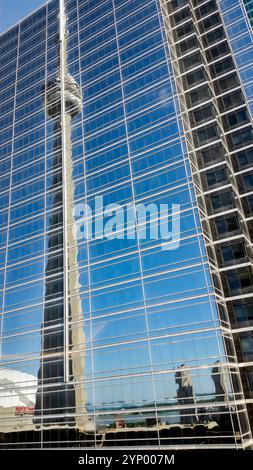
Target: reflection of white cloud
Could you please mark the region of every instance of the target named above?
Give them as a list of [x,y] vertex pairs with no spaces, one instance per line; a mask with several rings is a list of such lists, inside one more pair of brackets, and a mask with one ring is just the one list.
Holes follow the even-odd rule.
[[93,340],[99,337],[100,335],[104,330],[106,328],[107,322],[105,321],[106,322],[101,322],[101,323],[94,326],[93,327],[92,334],[93,332]]
[[[103,332],[106,327],[107,322],[106,321],[95,325],[93,325],[92,330],[92,339],[93,341],[99,337],[102,332]],[[89,341],[90,341],[91,337],[90,336],[90,328],[88,328],[86,334],[86,340]]]
[[169,88],[167,87],[163,87],[165,88],[160,89],[158,93],[160,103],[164,106],[167,106],[168,102],[171,98],[171,94]]
[[33,375],[21,372],[21,371],[9,369],[0,369],[0,407],[7,408],[11,407],[24,406],[34,406],[35,404],[37,385],[37,378]]

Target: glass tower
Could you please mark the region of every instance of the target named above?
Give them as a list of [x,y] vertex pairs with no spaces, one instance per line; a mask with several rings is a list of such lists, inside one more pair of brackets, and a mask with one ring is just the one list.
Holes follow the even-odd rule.
[[[252,69],[253,35],[245,3],[238,0],[104,0],[52,0],[0,36],[0,306],[0,447],[5,448],[87,447],[96,448],[118,447],[191,448],[201,443],[201,448],[252,448],[253,354],[253,278],[252,274],[253,146],[252,114],[253,82]],[[162,235],[175,221],[181,229],[176,241]],[[138,213],[138,226],[125,217],[128,206]],[[167,221],[164,207],[175,207]],[[159,226],[154,236],[154,222],[159,220]]]

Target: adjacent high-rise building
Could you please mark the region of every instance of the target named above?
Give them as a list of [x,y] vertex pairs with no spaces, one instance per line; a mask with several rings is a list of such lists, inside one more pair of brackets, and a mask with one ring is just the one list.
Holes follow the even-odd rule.
[[[98,448],[117,447],[192,448],[252,448],[253,398],[253,216],[253,86],[252,63],[253,55],[252,2],[237,0],[52,0],[0,36],[0,354],[0,448],[69,446]],[[130,207],[138,218],[137,223],[127,217]],[[172,208],[167,221],[165,207]]]
[[244,0],[245,8],[248,16],[252,26],[253,23],[253,1],[251,0]]

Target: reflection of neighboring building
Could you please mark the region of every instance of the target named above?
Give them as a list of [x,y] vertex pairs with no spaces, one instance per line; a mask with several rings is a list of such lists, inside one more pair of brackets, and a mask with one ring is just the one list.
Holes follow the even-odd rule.
[[220,362],[221,361],[216,361],[216,362],[212,369],[212,373],[211,377],[214,383],[215,391],[215,396],[217,401],[228,401],[228,392],[230,385],[229,376],[227,368],[223,366]]
[[191,407],[190,405],[195,405],[194,391],[193,386],[191,372],[184,363],[182,364],[175,374],[175,381],[178,386],[177,392],[178,404],[181,405],[187,405],[187,408],[179,408],[179,411],[181,424],[193,424],[196,420],[196,409]]
[[228,399],[229,401],[228,393],[230,389],[230,381],[228,369],[224,365],[219,362],[221,361],[216,361],[215,365],[213,366],[212,371],[211,377],[213,381],[215,389],[215,393],[216,401],[224,403],[217,409],[219,414],[218,421],[220,425],[225,425],[227,418],[226,411],[228,408]]
[[1,419],[0,432],[6,433],[7,432],[27,430],[34,429],[33,420],[35,402],[37,383],[37,379],[33,375],[21,372],[21,371],[9,369],[0,369],[0,409]]

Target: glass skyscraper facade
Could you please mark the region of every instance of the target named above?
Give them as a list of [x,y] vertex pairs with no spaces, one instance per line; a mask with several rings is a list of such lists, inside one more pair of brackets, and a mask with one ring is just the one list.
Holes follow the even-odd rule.
[[[40,447],[153,447],[252,448],[251,432],[253,388],[253,278],[252,274],[253,146],[252,116],[253,84],[252,68],[253,34],[244,2],[237,0],[160,0],[65,0],[67,24],[64,31],[60,0],[53,0],[0,36],[0,306],[0,444],[1,448]],[[163,216],[157,237],[151,238],[151,221],[158,216],[155,210],[166,205],[178,207],[173,219],[180,221],[180,243],[166,242],[162,236]],[[125,217],[112,223],[121,207],[145,205],[150,221],[146,234],[127,225]],[[86,224],[96,230],[97,237],[84,236]],[[107,225],[107,237],[102,232],[101,220]],[[139,214],[140,227],[144,222],[145,214]]]

